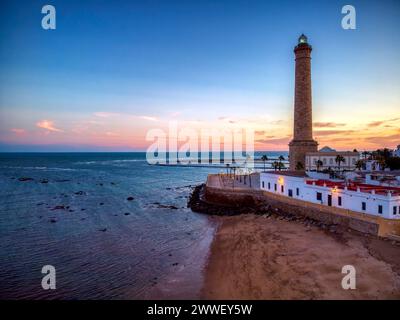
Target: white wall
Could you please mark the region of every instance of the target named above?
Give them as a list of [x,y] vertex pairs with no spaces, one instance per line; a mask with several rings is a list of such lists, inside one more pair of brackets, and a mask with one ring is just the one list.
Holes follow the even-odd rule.
[[[260,173],[260,188],[266,191],[277,193],[282,195],[289,196],[289,190],[292,190],[292,197],[302,200],[325,205],[328,205],[328,195],[332,196],[332,206],[381,217],[393,219],[400,219],[400,196],[395,196],[380,195],[354,191],[333,188],[314,185],[310,185],[306,183],[307,178],[295,177],[269,173]],[[321,193],[322,197],[321,201],[317,200],[317,192]],[[362,211],[362,202],[366,203],[366,210]],[[378,211],[379,205],[382,205],[382,215]],[[393,207],[396,207],[396,215],[393,214]],[[339,197],[341,197],[341,206],[339,206]],[[278,189],[275,192],[275,183]],[[270,189],[268,189],[268,183],[270,183]],[[297,194],[297,188],[300,193]]]

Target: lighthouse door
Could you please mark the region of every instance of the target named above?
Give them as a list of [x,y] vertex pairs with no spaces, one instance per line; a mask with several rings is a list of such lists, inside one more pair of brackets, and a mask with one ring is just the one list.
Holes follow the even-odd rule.
[[328,206],[332,206],[332,195],[328,195]]

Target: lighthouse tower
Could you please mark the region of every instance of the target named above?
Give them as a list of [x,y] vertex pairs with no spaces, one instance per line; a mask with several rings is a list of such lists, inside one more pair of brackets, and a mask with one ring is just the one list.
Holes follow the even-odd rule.
[[294,48],[295,58],[295,87],[294,110],[294,132],[293,139],[289,144],[289,152],[290,170],[304,170],[306,166],[305,163],[305,154],[308,152],[317,152],[318,143],[313,139],[312,126],[312,103],[311,80],[311,55],[312,47],[308,44],[306,35],[302,34],[298,40],[298,45]]

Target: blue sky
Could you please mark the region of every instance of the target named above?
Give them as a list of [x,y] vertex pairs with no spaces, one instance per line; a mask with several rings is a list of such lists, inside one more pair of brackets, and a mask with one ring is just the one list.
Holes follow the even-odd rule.
[[[166,1],[68,1],[2,1],[0,13],[0,150],[11,150],[16,146],[34,146],[38,150],[78,148],[82,142],[82,149],[115,147],[115,150],[142,149],[144,132],[155,125],[153,121],[164,122],[174,117],[183,123],[194,121],[213,123],[229,118],[245,126],[256,118],[260,121],[253,127],[260,131],[265,122],[265,136],[283,140],[283,145],[265,144],[266,149],[288,148],[285,140],[291,131],[294,83],[294,65],[293,48],[300,33],[306,33],[313,48],[312,56],[314,118],[316,122],[345,124],[343,135],[323,133],[322,140],[346,148],[347,144],[337,140],[353,131],[355,140],[369,149],[382,144],[394,146],[398,131],[369,124],[375,121],[389,122],[399,116],[400,104],[400,1],[351,1],[357,12],[357,30],[341,29],[341,7],[349,3],[341,1]],[[57,11],[57,29],[45,31],[41,27],[41,7],[45,4],[53,4]],[[121,115],[94,128],[88,126],[99,113]],[[81,141],[75,129],[85,123],[92,137],[86,141]],[[59,131],[47,130],[39,125],[44,119]],[[124,138],[109,141],[104,135],[108,131]],[[128,124],[120,122],[125,114],[138,119]],[[359,139],[362,128],[373,131]],[[269,127],[268,123],[281,121],[281,127]],[[378,138],[374,145],[368,142],[368,137]],[[385,141],[385,136],[392,136],[391,140]]]

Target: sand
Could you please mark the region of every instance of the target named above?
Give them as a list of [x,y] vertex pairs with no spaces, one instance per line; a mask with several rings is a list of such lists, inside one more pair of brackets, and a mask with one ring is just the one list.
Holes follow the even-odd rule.
[[[331,232],[316,226],[305,225],[304,222],[282,220],[273,216],[269,217],[248,214],[230,217],[215,217],[220,223],[213,242],[205,273],[205,283],[200,296],[205,299],[400,299],[400,248],[399,244],[354,232],[343,231]],[[345,275],[341,272],[344,265],[353,265],[356,270],[356,290],[344,290],[341,285],[342,279]]]

